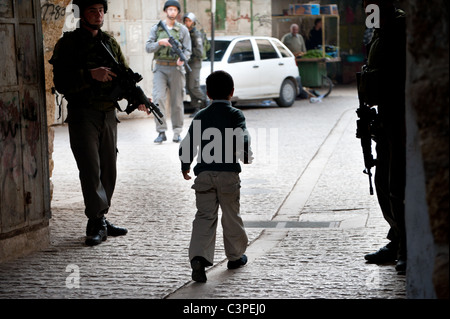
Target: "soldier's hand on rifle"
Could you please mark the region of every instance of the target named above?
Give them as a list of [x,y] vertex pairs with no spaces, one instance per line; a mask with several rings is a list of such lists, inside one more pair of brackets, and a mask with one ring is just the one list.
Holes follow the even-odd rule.
[[160,46],[164,46],[168,47],[166,46],[172,47],[172,46],[169,41],[169,38],[165,38],[160,40],[159,39],[158,43]]
[[[151,110],[147,108],[145,104],[141,104],[138,106],[138,110],[140,111],[144,111],[147,112],[148,116],[151,112]],[[151,103],[152,101],[152,99],[150,98],[148,98]]]
[[114,77],[118,77],[116,76],[118,75],[111,71],[111,69],[106,67],[98,67],[100,68],[91,69],[89,70],[93,79],[101,82],[105,82],[112,81]]
[[144,104],[142,104],[138,106],[138,110],[140,111],[144,111],[148,114],[152,113],[151,112],[149,109],[148,110]]
[[184,61],[183,61],[179,58],[178,57],[177,64],[179,66],[183,66],[184,65]]

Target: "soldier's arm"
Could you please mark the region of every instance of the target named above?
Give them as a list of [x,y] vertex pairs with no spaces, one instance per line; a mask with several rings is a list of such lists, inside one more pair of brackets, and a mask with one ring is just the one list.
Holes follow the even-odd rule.
[[191,39],[194,41],[195,41],[196,45],[192,47],[192,52],[194,56],[201,57],[203,54],[203,41],[202,36],[199,31],[195,32],[195,39]]
[[182,47],[183,52],[186,57],[187,61],[189,60],[192,54],[192,44],[190,35],[188,29],[184,26],[182,26],[180,32],[181,32],[180,36],[180,40],[182,43],[183,49]]
[[49,61],[53,66],[54,83],[57,90],[64,95],[74,95],[90,87],[92,83],[92,77],[89,70],[77,64],[77,58],[75,55],[76,50],[70,42],[66,38],[61,38],[56,45],[51,60]]
[[153,53],[157,51],[160,47],[159,43],[155,40],[157,40],[157,25],[154,25],[151,30],[149,38],[146,43],[146,52],[149,53]]

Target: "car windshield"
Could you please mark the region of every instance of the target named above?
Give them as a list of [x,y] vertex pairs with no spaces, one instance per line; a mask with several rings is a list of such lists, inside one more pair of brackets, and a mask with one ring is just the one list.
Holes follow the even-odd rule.
[[[225,40],[215,40],[214,42],[215,46],[214,51],[215,49],[214,57],[214,61],[221,61],[225,52],[229,45],[231,41]],[[206,59],[203,61],[211,61],[211,50],[208,50],[207,52]]]

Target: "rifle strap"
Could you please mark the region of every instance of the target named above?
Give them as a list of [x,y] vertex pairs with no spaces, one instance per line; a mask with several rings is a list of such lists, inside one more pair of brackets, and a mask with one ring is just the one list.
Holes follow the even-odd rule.
[[104,43],[104,41],[100,41],[111,56],[116,62],[117,63],[118,63],[115,58],[114,53],[113,55],[112,49],[109,43],[105,41]]

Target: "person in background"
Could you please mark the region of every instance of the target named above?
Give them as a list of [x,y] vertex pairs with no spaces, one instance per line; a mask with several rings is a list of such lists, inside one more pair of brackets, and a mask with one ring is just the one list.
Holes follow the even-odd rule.
[[203,54],[203,38],[201,33],[196,27],[196,18],[195,14],[190,12],[185,14],[183,18],[183,22],[188,29],[190,34],[192,45],[192,54],[189,62],[192,72],[187,72],[186,77],[187,88],[191,99],[191,105],[194,109],[194,113],[189,117],[194,117],[198,111],[206,106],[206,97],[204,92],[200,88],[200,71],[202,66]]
[[319,19],[315,19],[313,28],[310,31],[309,36],[306,41],[306,46],[307,50],[311,50],[316,49],[320,46],[322,45],[322,35],[323,37],[322,30],[322,18],[317,18]]
[[285,34],[281,39],[282,43],[284,43],[291,51],[296,57],[301,56],[305,54],[307,50],[303,36],[299,33],[299,25],[297,24],[292,24],[290,27],[290,33]]

